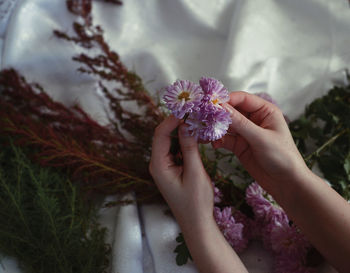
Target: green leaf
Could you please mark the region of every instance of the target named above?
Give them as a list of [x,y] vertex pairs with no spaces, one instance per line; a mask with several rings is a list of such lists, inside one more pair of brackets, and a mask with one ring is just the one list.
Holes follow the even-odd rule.
[[177,253],[176,258],[176,262],[178,266],[181,266],[187,263],[188,261],[188,259],[193,260],[185,242],[184,238],[181,232],[179,234],[176,239],[176,240],[179,244],[177,246],[174,251],[174,253]]
[[344,162],[344,165],[343,165],[349,181],[350,183],[350,153],[349,153],[346,158]]

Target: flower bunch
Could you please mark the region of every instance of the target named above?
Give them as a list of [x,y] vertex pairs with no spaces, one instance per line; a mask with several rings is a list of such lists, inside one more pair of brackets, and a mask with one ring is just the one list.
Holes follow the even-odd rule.
[[265,249],[271,251],[274,256],[274,273],[284,273],[288,272],[309,273],[315,272],[316,268],[308,262],[308,256],[314,249],[303,234],[299,230],[290,220],[282,208],[278,206],[271,196],[264,191],[255,181],[247,187],[245,196],[246,202],[252,210],[253,214],[252,218],[248,217],[240,211],[233,207],[227,206],[220,208],[223,200],[223,194],[220,189],[214,186],[214,203],[215,203],[213,215],[218,226],[229,244],[234,248],[236,252],[240,253],[246,249],[251,239],[257,239],[262,241]]
[[225,135],[231,122],[230,115],[221,105],[229,100],[228,92],[221,82],[213,78],[206,77],[202,77],[198,84],[185,80],[178,80],[173,84],[166,87],[163,99],[168,109],[172,112],[174,116],[180,119],[184,119],[185,123],[189,125],[187,130],[190,135],[194,136],[198,139],[205,141],[213,141],[219,139]]
[[237,253],[241,253],[247,248],[248,244],[250,238],[248,230],[250,225],[248,223],[249,219],[243,214],[236,210],[235,208],[228,206],[221,208],[218,205],[222,202],[223,194],[220,189],[216,187],[213,182],[214,194],[214,210],[213,212],[214,218],[219,228],[227,241]]
[[251,227],[256,237],[261,239],[265,248],[271,251],[275,257],[274,262],[274,273],[291,272],[315,272],[315,267],[309,265],[307,259],[308,253],[314,249],[306,238],[294,224],[290,220],[282,208],[274,201],[272,197],[268,194],[254,181],[246,190],[246,203],[252,208],[254,215],[253,227]]

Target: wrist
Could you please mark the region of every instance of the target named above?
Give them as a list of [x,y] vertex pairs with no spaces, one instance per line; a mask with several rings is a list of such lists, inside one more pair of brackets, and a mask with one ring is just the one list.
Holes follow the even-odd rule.
[[206,214],[195,216],[189,214],[188,217],[177,219],[180,228],[184,234],[197,235],[195,236],[201,235],[217,226],[213,215],[213,211],[212,209],[210,214]]
[[284,179],[282,179],[274,184],[274,188],[271,192],[271,194],[276,201],[285,209],[289,210],[297,205],[300,198],[300,194],[302,194],[308,186],[308,184],[312,183],[316,180],[321,179],[318,177],[305,165],[305,167],[294,171],[293,173]]
[[199,225],[185,225],[181,227],[187,246],[198,269],[202,273],[230,272],[237,273],[247,272],[241,261],[235,252],[226,240],[216,223],[213,216],[207,219]]

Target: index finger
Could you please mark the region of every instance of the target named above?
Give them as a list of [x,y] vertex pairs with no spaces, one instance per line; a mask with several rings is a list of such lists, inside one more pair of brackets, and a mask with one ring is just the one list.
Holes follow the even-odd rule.
[[246,113],[252,113],[257,111],[267,104],[271,104],[269,102],[255,95],[242,91],[234,91],[229,94],[230,99],[229,99],[228,103],[235,108]]
[[172,115],[168,117],[163,121],[163,122],[159,124],[155,131],[153,140],[152,149],[152,157],[151,159],[159,164],[164,163],[164,159],[169,153],[171,142],[171,133],[181,122],[181,120],[176,118]]

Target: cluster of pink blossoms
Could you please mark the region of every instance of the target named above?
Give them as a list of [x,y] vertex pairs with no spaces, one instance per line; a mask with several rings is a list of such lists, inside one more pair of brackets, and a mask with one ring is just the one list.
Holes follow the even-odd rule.
[[[261,239],[264,245],[265,249],[270,250],[274,255],[274,273],[309,273],[316,272],[316,269],[307,265],[306,259],[308,252],[312,247],[303,234],[299,232],[298,228],[290,222],[286,214],[264,190],[255,182],[246,189],[246,202],[252,209],[254,213],[254,219],[249,218],[240,212],[230,207],[225,207],[221,209],[215,205],[214,210],[214,217],[220,229],[227,240],[238,253],[242,252],[247,246],[250,239]],[[214,196],[216,204],[221,202],[222,194],[218,188],[214,187]]]
[[173,84],[166,87],[163,99],[167,106],[174,116],[180,119],[184,118],[187,125],[189,134],[199,139],[206,141],[213,141],[219,139],[226,134],[228,128],[231,121],[229,113],[220,105],[229,100],[228,92],[221,82],[213,78],[202,77],[198,84],[185,80],[178,80]]

